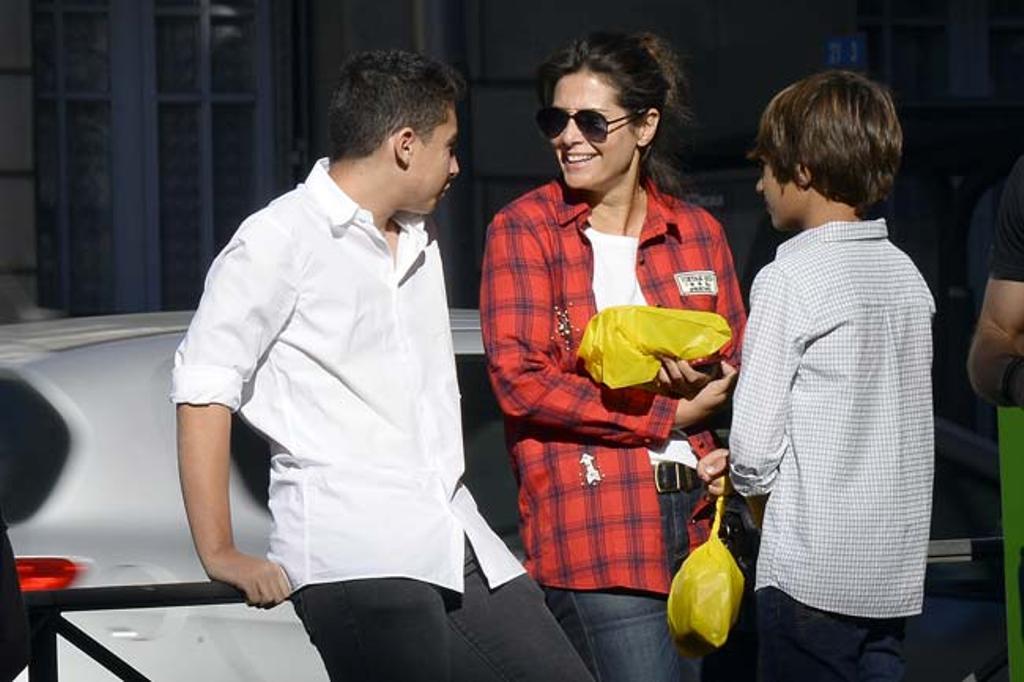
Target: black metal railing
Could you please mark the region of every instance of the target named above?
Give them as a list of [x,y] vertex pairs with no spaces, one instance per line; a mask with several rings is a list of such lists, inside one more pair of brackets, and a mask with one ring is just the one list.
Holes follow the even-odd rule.
[[[29,682],[58,682],[57,637],[62,637],[122,680],[130,682],[148,682],[148,678],[86,633],[63,617],[66,612],[199,606],[240,603],[245,600],[243,594],[232,586],[217,581],[81,588],[25,593],[32,634],[32,657],[29,666]],[[1001,560],[1003,553],[1003,539],[999,537],[935,540],[929,543],[928,563],[933,564]],[[990,679],[1007,665],[1006,647],[966,679],[981,682]]]
[[63,617],[66,612],[197,606],[238,603],[244,601],[244,595],[232,586],[218,582],[196,582],[144,585],[76,588],[50,591],[29,592],[24,595],[30,619],[32,656],[29,666],[29,682],[54,682],[58,681],[57,637],[61,636],[122,680],[133,682],[148,682],[149,679],[96,640]]
[[930,540],[928,551],[928,564],[969,562],[985,560],[1001,560],[1003,553],[1003,537],[987,537],[985,538],[972,538],[937,540]]

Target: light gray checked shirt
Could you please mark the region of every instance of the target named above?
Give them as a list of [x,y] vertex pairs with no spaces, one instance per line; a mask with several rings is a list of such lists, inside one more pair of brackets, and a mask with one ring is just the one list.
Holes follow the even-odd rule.
[[759,273],[753,285],[731,433],[731,478],[736,489],[745,496],[769,493],[755,588],[776,587],[801,603],[832,612],[861,617],[897,617],[920,613],[930,520],[934,451],[931,379],[933,298],[912,260],[888,241],[885,220],[828,224],[802,232],[779,247],[775,260]]

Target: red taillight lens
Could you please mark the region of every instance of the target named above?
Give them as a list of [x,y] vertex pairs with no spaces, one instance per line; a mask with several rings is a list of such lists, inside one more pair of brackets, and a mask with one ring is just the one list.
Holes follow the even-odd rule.
[[16,561],[17,572],[21,590],[25,592],[63,589],[69,587],[85,569],[85,565],[77,563],[69,559],[61,557],[18,557]]

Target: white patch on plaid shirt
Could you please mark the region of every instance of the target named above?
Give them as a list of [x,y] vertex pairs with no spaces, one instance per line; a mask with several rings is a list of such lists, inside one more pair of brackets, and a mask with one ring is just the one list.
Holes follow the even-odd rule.
[[674,277],[681,295],[685,296],[702,295],[714,296],[718,294],[718,285],[716,273],[712,270],[701,270],[675,273]]
[[586,485],[591,486],[595,486],[603,480],[603,476],[597,466],[595,457],[590,452],[584,452],[579,461],[582,468],[581,474]]

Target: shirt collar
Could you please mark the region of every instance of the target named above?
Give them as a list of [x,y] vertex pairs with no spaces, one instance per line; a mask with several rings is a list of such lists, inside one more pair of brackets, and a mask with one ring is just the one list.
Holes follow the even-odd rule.
[[[328,218],[332,235],[337,238],[342,237],[348,228],[353,225],[370,230],[377,236],[382,237],[379,230],[374,224],[372,214],[358,204],[338,186],[329,174],[329,161],[326,157],[317,160],[306,179],[305,186],[312,196],[316,204]],[[392,220],[402,229],[416,235],[426,236],[426,221],[424,216],[406,212],[399,212],[392,216]]]
[[426,216],[418,214],[403,211],[397,213],[392,216],[392,220],[401,228],[415,234],[423,235],[427,234]]
[[647,194],[647,213],[640,237],[640,243],[645,242],[665,234],[671,229],[678,234],[678,223],[675,214],[668,204],[668,197],[664,195],[650,182],[646,182],[645,187]]
[[578,226],[582,225],[590,213],[590,207],[585,201],[572,195],[569,190],[561,180],[552,181],[549,186],[556,219],[559,224],[564,226],[571,224]]
[[777,248],[776,256],[780,257],[798,252],[820,243],[886,239],[888,235],[886,223],[884,217],[875,220],[850,222],[837,221],[827,223],[818,227],[802,231],[786,241]]

